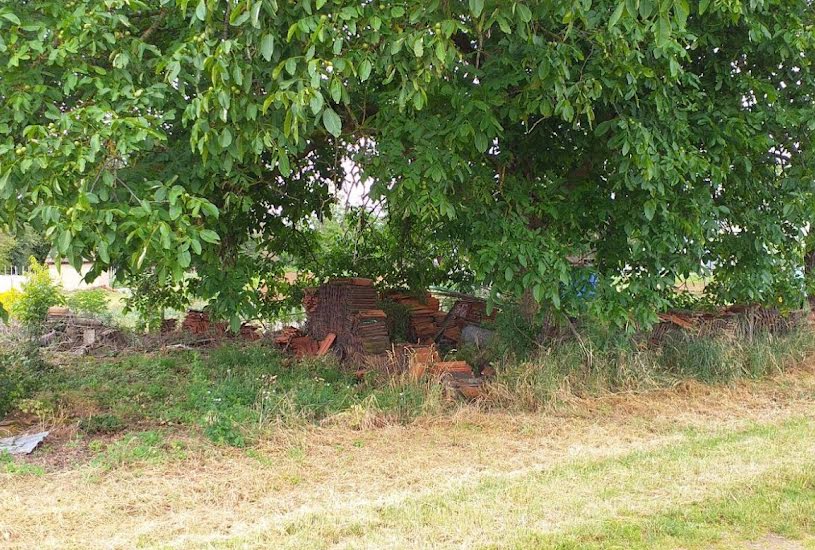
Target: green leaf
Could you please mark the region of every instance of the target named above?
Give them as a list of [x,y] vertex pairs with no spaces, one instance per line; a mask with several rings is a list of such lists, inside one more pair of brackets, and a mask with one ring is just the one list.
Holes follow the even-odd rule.
[[14,24],[19,26],[21,23],[20,19],[14,14],[12,13],[6,12],[1,15],[1,16],[9,21]]
[[476,17],[480,16],[484,8],[484,0],[469,0],[469,8],[472,14]]
[[687,0],[675,0],[674,7],[674,12],[678,22],[680,28],[685,28],[689,14],[689,8]]
[[251,22],[253,27],[257,28],[261,28],[259,20],[260,12],[263,2],[262,0],[257,0],[253,5],[251,9]]
[[653,220],[656,210],[656,202],[654,199],[650,199],[645,202],[644,207],[645,218],[649,221]]
[[220,135],[219,142],[220,146],[225,149],[229,147],[232,142],[232,133],[228,127],[224,127]]
[[220,238],[218,234],[214,231],[209,229],[204,229],[199,234],[201,239],[208,243],[215,244],[220,242]]
[[669,18],[665,15],[661,15],[657,21],[655,34],[656,36],[656,45],[659,47],[664,47],[670,38],[672,27]]
[[529,7],[523,4],[517,4],[517,10],[520,17],[525,23],[529,23],[532,19],[532,13]]
[[488,150],[489,142],[487,136],[481,132],[476,132],[474,139],[475,145],[477,149],[480,153],[484,153]]
[[608,28],[613,28],[617,23],[620,19],[625,9],[625,2],[624,0],[618,4],[611,16],[608,23]]
[[342,85],[339,79],[334,78],[330,86],[330,92],[332,99],[335,103],[340,103],[342,96]]
[[60,253],[63,254],[67,253],[71,243],[72,236],[69,231],[63,231],[60,236],[57,242],[57,248]]
[[191,255],[189,250],[180,250],[177,254],[177,262],[181,268],[185,269],[189,267],[191,263]]
[[699,7],[699,14],[702,15],[706,12],[711,2],[711,0],[700,0]]
[[278,152],[278,168],[282,176],[286,177],[290,175],[291,171],[288,155],[281,148]]
[[322,94],[318,91],[310,98],[309,103],[312,113],[312,114],[317,115],[322,108],[324,104],[324,100]]
[[275,41],[273,34],[266,34],[262,39],[260,47],[260,52],[262,56],[267,62],[271,60],[273,54]]
[[329,133],[335,137],[339,137],[342,129],[342,123],[340,118],[334,110],[329,107],[324,110],[322,119],[324,127]]
[[106,263],[110,263],[110,259],[108,251],[108,243],[104,240],[100,240],[97,245],[97,251],[101,260]]
[[207,7],[206,6],[205,0],[200,0],[196,8],[195,14],[198,19],[202,21],[206,20]]
[[514,277],[514,273],[511,267],[506,267],[505,269],[505,273],[504,273],[506,281],[508,282],[512,281],[513,277]]
[[424,52],[423,45],[423,37],[420,35],[416,40],[413,45],[413,50],[416,57],[418,58],[422,57]]
[[372,66],[371,62],[365,58],[359,66],[359,76],[362,82],[367,80],[371,74]]
[[650,16],[653,11],[653,0],[640,0],[639,9],[640,16],[644,19],[646,19]]

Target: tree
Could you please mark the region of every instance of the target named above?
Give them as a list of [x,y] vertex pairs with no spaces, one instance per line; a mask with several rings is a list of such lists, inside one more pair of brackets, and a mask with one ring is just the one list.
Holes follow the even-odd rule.
[[[0,112],[0,213],[8,224],[28,222],[55,243],[58,254],[77,264],[84,257],[95,261],[93,275],[111,265],[124,275],[150,271],[157,287],[179,289],[212,300],[214,311],[234,318],[275,311],[286,261],[312,254],[314,221],[331,215],[332,190],[343,185],[349,160],[375,182],[373,193],[386,201],[390,219],[438,227],[494,293],[529,296],[571,313],[586,308],[621,321],[652,321],[676,278],[714,264],[718,299],[767,301],[793,297],[811,211],[813,175],[813,10],[809,0],[721,0],[503,1],[364,3],[341,0],[68,0],[0,1],[0,96],[7,108]],[[593,300],[585,300],[588,277],[598,279]],[[592,257],[593,266],[574,265],[574,256]]]

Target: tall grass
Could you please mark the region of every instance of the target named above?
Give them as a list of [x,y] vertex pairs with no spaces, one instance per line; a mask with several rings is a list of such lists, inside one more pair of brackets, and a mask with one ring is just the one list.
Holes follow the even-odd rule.
[[815,333],[807,326],[782,335],[760,333],[748,338],[730,336],[704,337],[681,332],[670,335],[658,344],[642,342],[613,333],[596,331],[582,334],[578,338],[542,348],[523,359],[508,355],[497,361],[497,378],[489,386],[486,401],[490,405],[526,410],[537,410],[556,405],[563,396],[588,396],[612,392],[635,391],[669,387],[683,380],[692,379],[707,383],[724,383],[743,378],[756,378],[780,372],[800,363],[815,353]]

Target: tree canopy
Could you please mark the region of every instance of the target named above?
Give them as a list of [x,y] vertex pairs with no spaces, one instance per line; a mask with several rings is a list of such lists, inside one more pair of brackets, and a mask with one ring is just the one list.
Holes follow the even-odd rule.
[[[335,196],[357,169],[396,227],[420,228],[419,234],[464,259],[478,280],[503,296],[527,295],[570,313],[586,309],[619,321],[652,321],[678,279],[713,267],[711,292],[717,301],[799,301],[805,241],[813,216],[815,101],[815,11],[810,0],[611,0],[360,2],[337,0],[1,0],[0,13],[0,214],[7,225],[26,223],[47,233],[61,258],[94,260],[96,272],[113,265],[124,276],[150,277],[152,289],[179,289],[210,300],[215,311],[235,318],[274,312],[285,267],[310,258],[319,247],[316,222],[331,215]],[[411,232],[393,231],[396,246],[386,247],[397,259],[410,243],[398,240]],[[597,281],[589,301],[585,285]]]

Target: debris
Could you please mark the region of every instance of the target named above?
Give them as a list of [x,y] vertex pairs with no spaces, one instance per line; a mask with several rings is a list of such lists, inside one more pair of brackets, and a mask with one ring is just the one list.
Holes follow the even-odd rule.
[[169,318],[167,319],[163,319],[161,323],[160,330],[161,334],[166,334],[172,332],[174,332],[177,328],[178,323],[177,319],[173,318]]
[[40,343],[57,351],[68,351],[78,354],[83,355],[94,349],[105,346],[120,347],[128,344],[128,340],[118,328],[109,326],[97,318],[75,315],[66,308],[51,307],[46,318],[46,326],[48,330],[40,339]]
[[297,357],[316,356],[319,350],[319,343],[308,335],[304,336],[293,337],[290,342],[290,347],[291,349]]
[[290,326],[284,328],[277,333],[273,338],[275,344],[284,348],[288,348],[290,345],[292,339],[299,336],[303,336],[302,331],[296,327]]
[[21,435],[13,437],[0,439],[0,452],[7,452],[13,455],[29,454],[51,433],[47,431],[29,435]]

